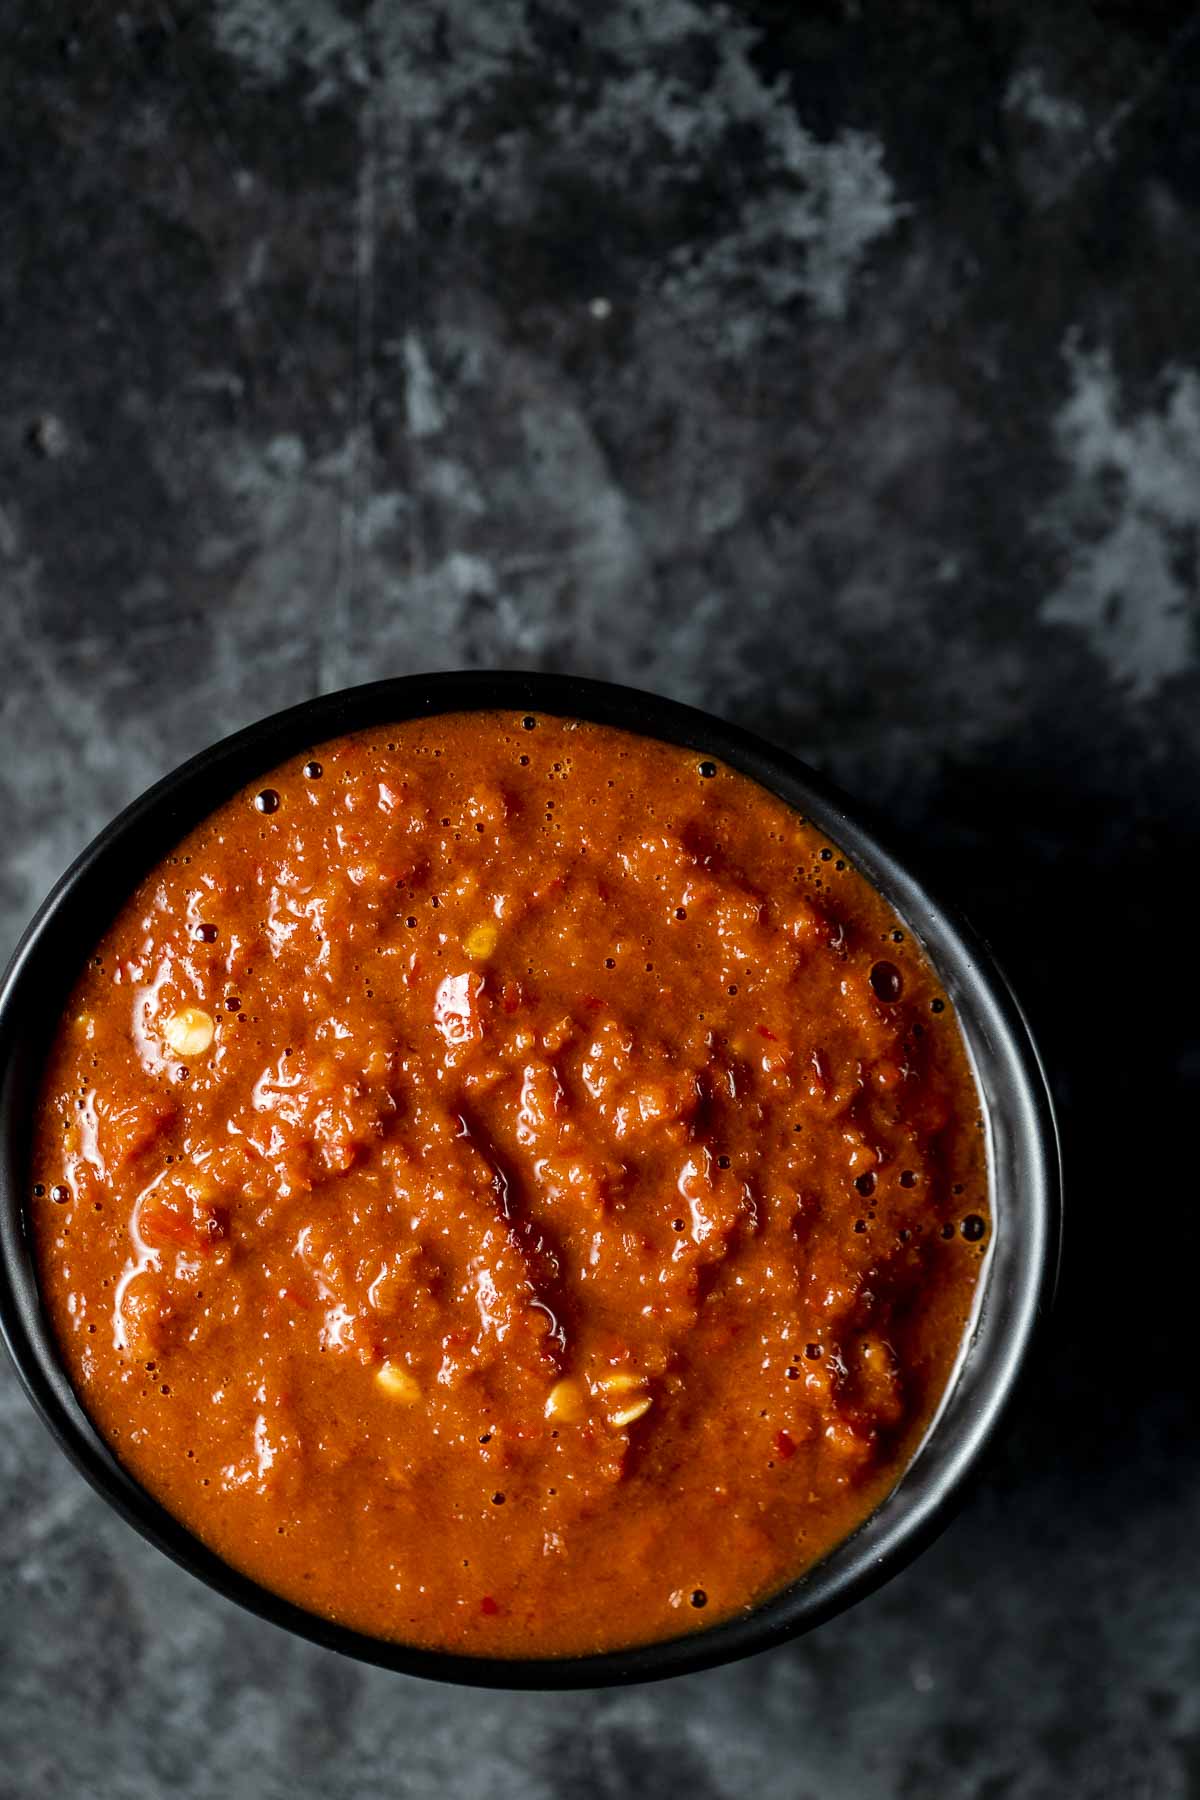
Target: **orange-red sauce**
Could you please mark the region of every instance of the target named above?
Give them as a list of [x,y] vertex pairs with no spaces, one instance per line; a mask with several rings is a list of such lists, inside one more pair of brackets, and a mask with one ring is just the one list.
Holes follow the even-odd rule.
[[987,1230],[986,1166],[976,1095],[956,1021],[918,947],[880,896],[818,832],[750,780],[682,749],[570,720],[473,713],[413,722],[319,746],[233,798],[139,886],[82,974],[50,1060],[37,1123],[32,1204],[45,1297],[81,1398],[128,1468],[201,1539],[268,1588],[364,1632],[498,1656],[581,1652],[675,1635],[753,1605],[842,1540],[894,1483],[937,1404],[962,1341]]

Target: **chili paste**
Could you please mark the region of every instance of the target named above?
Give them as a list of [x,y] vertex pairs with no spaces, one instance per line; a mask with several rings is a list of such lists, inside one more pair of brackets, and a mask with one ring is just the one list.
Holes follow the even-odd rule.
[[44,1295],[80,1398],[128,1470],[200,1539],[263,1586],[360,1631],[421,1645],[499,1656],[581,1653],[673,1636],[755,1605],[842,1541],[894,1485],[939,1403],[963,1339],[990,1226],[979,1101],[953,1010],[913,936],[835,844],[749,778],[685,749],[568,719],[476,713],[438,716],[315,746],[226,803],[139,885],[81,975],[50,1058],[36,1124],[32,1206]]

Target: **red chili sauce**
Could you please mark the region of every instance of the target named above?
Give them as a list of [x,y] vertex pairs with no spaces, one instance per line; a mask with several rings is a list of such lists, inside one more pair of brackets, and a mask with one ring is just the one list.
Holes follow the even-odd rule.
[[350,736],[291,761],[211,815],[134,893],[81,976],[50,1059],[37,1121],[32,1202],[44,1295],[80,1398],[129,1471],[201,1540],[268,1589],[363,1632],[449,1650],[504,1656],[581,1653],[666,1638],[752,1607],[842,1541],[894,1485],[935,1411],[963,1340],[989,1225],[979,1102],[955,1017],[911,934],[838,848],[757,784],[690,751],[569,719],[462,713]]

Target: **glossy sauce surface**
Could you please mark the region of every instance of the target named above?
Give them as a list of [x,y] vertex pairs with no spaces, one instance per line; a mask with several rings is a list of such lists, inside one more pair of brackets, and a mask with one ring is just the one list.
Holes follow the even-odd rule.
[[754,1604],[838,1543],[893,1485],[935,1408],[960,1346],[990,1225],[978,1101],[953,1013],[904,925],[827,840],[756,784],[691,752],[577,721],[476,713],[415,721],[316,747],[231,800],[141,884],[84,971],[52,1052],[37,1122],[31,1203],[45,1297],[79,1394],[125,1464],[172,1512],[230,1562],[301,1605],[373,1634],[485,1655],[562,1655],[672,1636]]

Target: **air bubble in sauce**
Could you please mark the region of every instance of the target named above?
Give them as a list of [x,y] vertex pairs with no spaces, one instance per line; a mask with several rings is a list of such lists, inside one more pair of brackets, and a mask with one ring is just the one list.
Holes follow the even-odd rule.
[[899,1000],[904,985],[899,969],[890,961],[880,961],[873,965],[870,972],[870,980],[872,988],[877,998],[886,1004],[894,1003]]

